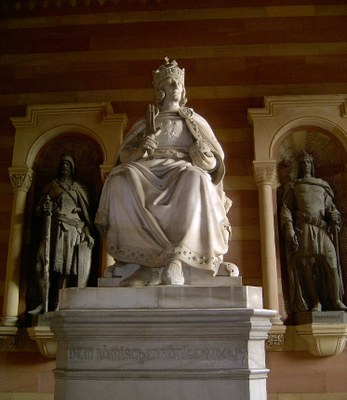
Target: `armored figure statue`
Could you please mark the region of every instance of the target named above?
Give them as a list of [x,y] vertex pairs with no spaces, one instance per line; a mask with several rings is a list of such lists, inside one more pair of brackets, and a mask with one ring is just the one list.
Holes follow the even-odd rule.
[[121,282],[121,286],[141,286],[161,284],[184,285],[183,266],[198,268],[216,275],[228,247],[231,230],[226,214],[232,203],[223,192],[222,181],[224,174],[223,151],[207,121],[190,108],[185,107],[186,100],[184,82],[184,69],[180,69],[175,60],[171,61],[166,58],[165,63],[152,73],[157,105],[149,105],[146,116],[139,120],[128,133],[118,153],[116,165],[108,176],[103,188],[95,223],[101,232],[107,233],[107,250],[116,261],[115,266],[130,263],[141,265],[139,269],[131,276]]
[[44,187],[39,205],[40,213],[44,220],[42,235],[36,262],[37,277],[42,298],[42,303],[30,313],[34,314],[43,311],[54,310],[58,305],[58,295],[59,289],[70,286],[86,287],[90,273],[91,263],[91,250],[94,244],[94,240],[91,235],[91,221],[89,213],[89,206],[87,193],[85,188],[75,180],[75,162],[71,156],[66,155],[61,158],[58,170],[58,177]]
[[286,239],[286,246],[289,282],[290,308],[292,312],[346,310],[346,306],[342,303],[343,289],[337,242],[337,237],[341,224],[341,216],[334,203],[334,195],[328,183],[320,179],[314,177],[313,157],[304,151],[299,161],[299,178],[288,183],[284,192],[280,214],[281,225]]

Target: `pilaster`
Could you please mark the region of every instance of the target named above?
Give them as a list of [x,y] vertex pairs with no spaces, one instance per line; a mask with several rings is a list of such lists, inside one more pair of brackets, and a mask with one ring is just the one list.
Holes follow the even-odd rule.
[[[5,283],[4,294],[4,302],[3,315],[1,320],[0,333],[2,326],[10,326],[14,327],[17,325],[19,300],[20,280],[21,256],[23,241],[23,235],[26,203],[27,193],[31,185],[33,177],[33,172],[31,168],[23,166],[24,167],[15,167],[9,168],[10,179],[13,189],[13,197],[11,221],[9,239],[9,243]],[[16,328],[9,332],[7,328],[3,330],[3,334],[8,335],[16,334]]]

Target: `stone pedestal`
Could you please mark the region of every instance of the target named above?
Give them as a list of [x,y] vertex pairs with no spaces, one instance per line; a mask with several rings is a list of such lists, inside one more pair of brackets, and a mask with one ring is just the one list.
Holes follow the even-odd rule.
[[57,346],[53,333],[50,328],[50,319],[51,313],[44,314],[40,314],[36,316],[33,316],[33,326],[28,328],[27,329],[28,334],[31,339],[35,341],[40,352],[43,356],[50,358],[55,358],[56,354]]
[[347,313],[343,311],[326,311],[322,312],[305,312],[297,313],[295,317],[296,324],[296,333],[305,340],[308,349],[310,353],[316,356],[324,357],[338,355],[344,350],[347,339]]
[[213,399],[266,400],[266,380],[268,371],[265,365],[264,343],[271,325],[270,318],[275,312],[262,309],[262,288],[251,287],[203,286],[156,286],[158,287],[132,288],[109,287],[103,288],[66,289],[61,292],[61,310],[52,314],[51,328],[58,343],[56,370],[55,400],[129,400],[208,400]]

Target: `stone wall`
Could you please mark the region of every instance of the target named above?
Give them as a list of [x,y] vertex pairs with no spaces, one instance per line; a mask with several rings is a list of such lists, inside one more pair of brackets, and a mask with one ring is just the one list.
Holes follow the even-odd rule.
[[[9,118],[24,116],[28,105],[102,101],[111,102],[116,113],[126,113],[129,119],[129,126],[142,114],[148,102],[152,100],[151,74],[165,56],[175,58],[186,71],[188,104],[209,121],[226,153],[226,170],[225,187],[228,195],[234,202],[229,216],[233,227],[233,238],[227,260],[238,265],[245,285],[262,285],[260,255],[258,203],[257,190],[253,179],[252,164],[254,158],[252,129],[247,119],[247,108],[263,107],[263,96],[281,95],[340,94],[347,92],[347,7],[344,0],[294,0],[283,2],[273,0],[215,1],[154,0],[150,1],[57,1],[28,1],[2,2],[0,18],[0,214],[0,306],[2,305],[12,201],[12,191],[7,168],[11,166],[15,131]],[[330,384],[331,374],[327,375],[325,387],[304,378],[307,368],[302,368],[302,355],[271,354],[270,393],[290,393],[285,376],[279,376],[277,366],[287,362],[301,375],[293,374],[292,392],[347,392],[346,383],[336,388]],[[21,365],[15,368],[14,353],[2,353],[2,364],[10,374],[6,376],[12,384],[2,383],[0,392],[49,392],[53,388],[41,385],[36,361],[23,352]],[[33,369],[31,379],[38,384],[22,386],[16,371]],[[306,354],[311,360],[310,368],[320,362],[328,372],[334,366],[334,359],[317,360]],[[22,274],[20,312],[25,311],[26,270]],[[25,246],[29,245],[30,232],[27,232]],[[298,378],[303,385],[295,385]]]

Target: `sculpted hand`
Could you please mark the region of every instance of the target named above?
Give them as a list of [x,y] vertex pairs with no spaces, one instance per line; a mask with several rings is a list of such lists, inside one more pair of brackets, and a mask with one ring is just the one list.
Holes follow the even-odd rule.
[[291,247],[293,252],[297,252],[299,248],[299,244],[298,241],[297,236],[295,233],[293,237],[292,235],[291,242]]
[[151,134],[147,136],[145,136],[143,141],[140,144],[140,148],[144,150],[149,152],[153,152],[158,146],[158,142],[156,139],[156,135],[157,137],[160,132],[161,131],[157,131],[155,134]]
[[53,207],[53,202],[51,201],[49,196],[46,196],[45,200],[44,201],[41,205],[41,211],[44,215],[48,216],[52,215]]
[[299,244],[297,236],[292,226],[287,226],[285,231],[287,243],[289,243],[290,247],[293,252],[297,252],[299,248]]
[[138,148],[131,153],[130,158],[131,161],[136,161],[142,158],[145,158],[153,154],[154,150],[158,147],[158,141],[156,140],[156,136],[160,135],[161,130],[159,128],[155,133],[144,136],[144,137],[140,143]]
[[90,234],[89,228],[86,226],[84,226],[84,237],[83,241],[86,241],[87,243],[88,248],[92,249],[94,245],[94,240],[92,236]]
[[340,213],[337,211],[335,210],[331,212],[330,216],[331,220],[331,225],[332,223],[333,228],[337,230],[337,232],[339,232],[341,228],[340,229],[341,224],[341,220]]
[[205,170],[209,171],[215,168],[217,161],[210,148],[205,142],[201,141],[197,141],[190,145],[189,150],[189,154],[191,158],[193,164]]
[[88,244],[88,248],[92,249],[94,245],[94,239],[89,235],[87,235],[86,238],[86,240]]

